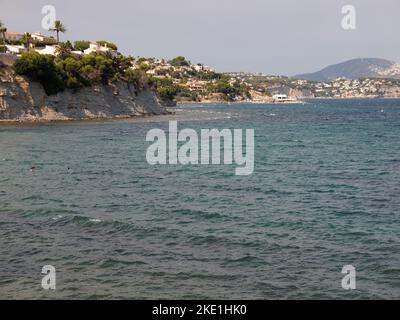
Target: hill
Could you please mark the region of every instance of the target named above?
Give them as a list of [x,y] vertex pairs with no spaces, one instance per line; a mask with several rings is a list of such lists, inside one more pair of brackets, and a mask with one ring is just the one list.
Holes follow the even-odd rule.
[[362,58],[358,59],[354,59],[341,63],[329,66],[317,72],[297,75],[292,78],[301,79],[312,81],[331,81],[338,78],[356,79],[365,78],[387,78],[400,79],[400,64],[385,59],[369,58]]

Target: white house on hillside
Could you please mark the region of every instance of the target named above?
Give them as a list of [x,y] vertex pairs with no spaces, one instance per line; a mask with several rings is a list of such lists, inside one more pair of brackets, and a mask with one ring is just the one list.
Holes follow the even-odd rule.
[[27,50],[26,49],[23,45],[7,45],[6,44],[7,52],[15,54],[19,54]]
[[55,44],[56,40],[52,37],[46,36],[38,32],[36,32],[31,34],[31,38],[34,40],[42,42],[54,42]]
[[46,45],[44,49],[36,49],[36,52],[40,54],[47,54],[55,56],[56,54],[57,46],[54,46]]
[[116,54],[116,52],[108,47],[106,46],[102,46],[96,43],[90,43],[90,45],[88,49],[84,50],[84,54],[90,54],[94,52],[111,52],[112,54]]

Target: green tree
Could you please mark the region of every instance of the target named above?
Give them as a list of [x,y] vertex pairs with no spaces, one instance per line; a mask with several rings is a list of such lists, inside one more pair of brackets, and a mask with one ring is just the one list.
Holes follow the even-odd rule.
[[148,63],[144,62],[143,62],[139,64],[139,69],[145,72],[151,69],[151,67]]
[[81,59],[71,56],[60,62],[59,66],[63,69],[65,76],[65,86],[70,89],[74,89],[76,90],[84,86],[87,86],[91,84],[90,80],[86,78],[84,73],[82,70],[83,65]]
[[28,53],[30,51],[31,41],[32,43],[32,38],[30,33],[25,33],[22,39],[22,41],[25,45],[27,49]]
[[54,23],[54,26],[48,31],[56,32],[57,38],[57,43],[59,43],[59,33],[65,33],[67,30],[65,26],[64,26],[60,20],[56,20]]
[[84,66],[88,65],[93,68],[97,76],[95,81],[100,81],[106,84],[110,80],[114,78],[119,71],[118,67],[118,63],[112,59],[113,58],[104,53],[99,53],[95,52],[88,55],[82,56],[82,65]]
[[149,86],[151,82],[151,81],[144,71],[138,69],[132,70],[134,69],[127,69],[124,75],[125,78],[127,82],[134,85],[137,90],[140,90],[145,88]]
[[82,41],[75,41],[74,44],[74,49],[78,51],[81,51],[82,52],[90,47],[90,41],[86,41],[80,40]]
[[190,66],[190,62],[186,60],[186,58],[182,56],[179,56],[173,59],[169,62],[171,65],[175,67]]
[[55,94],[64,89],[64,84],[62,78],[62,71],[58,68],[54,62],[54,57],[50,55],[42,55],[38,53],[31,53],[23,53],[21,57],[15,62],[14,67],[17,74],[26,76],[32,80],[41,83],[47,95]]
[[164,100],[171,100],[175,99],[177,95],[181,92],[182,92],[182,87],[178,85],[173,83],[174,82],[170,79],[162,79],[162,78],[156,80],[157,88],[157,92],[161,99]]
[[72,45],[70,43],[66,42],[67,43],[59,43],[56,49],[56,53],[59,58],[63,60],[71,56],[72,49]]

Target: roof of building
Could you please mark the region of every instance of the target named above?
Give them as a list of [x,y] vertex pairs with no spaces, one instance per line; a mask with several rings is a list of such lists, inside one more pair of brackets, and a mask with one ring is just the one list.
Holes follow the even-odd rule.
[[18,32],[8,31],[6,32],[5,33],[5,34],[10,35],[24,35],[24,33]]

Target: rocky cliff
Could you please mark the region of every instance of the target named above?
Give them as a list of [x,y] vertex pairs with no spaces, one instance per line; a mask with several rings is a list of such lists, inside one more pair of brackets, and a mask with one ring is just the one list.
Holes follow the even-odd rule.
[[124,118],[136,116],[163,114],[167,113],[166,109],[161,105],[159,100],[152,88],[138,91],[133,86],[123,82],[119,82],[112,85],[95,85],[83,88],[77,91],[67,90],[52,96],[47,96],[42,86],[38,83],[30,81],[27,78],[16,75],[11,67],[0,61],[0,121],[44,121],[67,120],[99,119],[104,118]]

